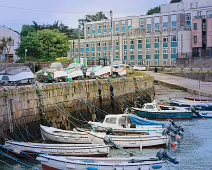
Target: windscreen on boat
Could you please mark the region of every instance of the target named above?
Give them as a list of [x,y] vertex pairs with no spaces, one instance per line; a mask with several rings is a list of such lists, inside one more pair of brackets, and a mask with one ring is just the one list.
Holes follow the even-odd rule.
[[160,125],[165,126],[165,124],[154,121],[144,119],[135,115],[131,114],[129,114],[129,117],[132,123],[132,124],[141,125],[139,126],[146,125]]

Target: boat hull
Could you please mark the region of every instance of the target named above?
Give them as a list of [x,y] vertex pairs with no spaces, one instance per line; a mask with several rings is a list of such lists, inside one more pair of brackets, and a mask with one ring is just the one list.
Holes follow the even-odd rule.
[[[169,139],[168,137],[164,136],[151,136],[147,135],[139,136],[114,136],[110,135],[109,137],[113,140],[114,143],[124,148],[150,148],[161,147],[165,147],[168,145]],[[98,135],[98,133],[93,133],[93,132],[88,134],[89,142],[90,142],[94,144],[104,144],[104,135]]]
[[137,170],[141,169],[144,170],[163,169],[163,161],[156,160],[148,161],[143,161],[136,163],[131,163],[132,159],[133,159],[137,161],[138,160],[142,158],[105,158],[84,159],[84,158],[76,160],[75,158],[68,158],[62,157],[64,158],[59,157],[47,156],[42,156],[42,155],[37,159],[42,162],[41,163],[44,170],[68,170],[72,169],[81,170],[112,170],[116,169],[125,170]]
[[192,113],[190,112],[165,112],[167,113],[161,112],[151,112],[143,111],[139,111],[135,114],[138,116],[144,118],[146,118],[154,120],[164,120],[168,119],[177,120],[190,120],[192,117]]
[[51,141],[59,143],[65,143],[85,144],[89,143],[88,138],[86,133],[81,132],[67,131],[54,128],[49,127],[41,126],[41,133],[43,140],[47,141]]

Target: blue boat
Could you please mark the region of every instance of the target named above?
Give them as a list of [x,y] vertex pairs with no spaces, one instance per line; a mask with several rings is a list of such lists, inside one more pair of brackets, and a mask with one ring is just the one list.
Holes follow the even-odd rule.
[[193,113],[187,109],[185,108],[176,107],[170,106],[160,106],[156,103],[145,103],[142,108],[132,108],[135,112],[136,115],[140,117],[149,119],[158,120],[172,119],[173,120],[188,120],[192,118]]
[[170,105],[180,107],[185,108],[192,111],[193,115],[193,118],[212,118],[212,103],[210,102],[196,101],[180,100],[172,100],[170,103]]

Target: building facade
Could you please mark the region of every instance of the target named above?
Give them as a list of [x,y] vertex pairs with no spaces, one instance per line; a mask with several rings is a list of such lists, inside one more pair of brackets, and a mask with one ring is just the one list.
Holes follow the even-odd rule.
[[[114,60],[120,60],[127,64],[137,65],[166,66],[175,65],[177,58],[184,57],[191,57],[193,54],[193,46],[192,41],[194,32],[192,22],[196,22],[193,19],[193,14],[196,9],[199,9],[200,0],[184,0],[178,3],[161,5],[161,13],[152,15],[135,16],[120,18],[115,18],[113,21],[113,28],[111,28],[111,20],[101,20],[101,21],[85,23],[84,30],[84,39],[76,40],[71,41],[71,55],[73,58],[82,57],[86,57],[94,63],[92,64],[96,64],[96,60],[103,59],[110,60],[111,52],[111,31],[113,31],[113,45],[112,52]],[[208,44],[212,44],[211,39],[208,39]],[[212,32],[208,30],[208,35],[212,35]],[[201,41],[196,46],[200,48]],[[203,35],[198,32],[198,36]],[[207,0],[203,0],[208,4]],[[201,30],[201,26],[197,28]]]
[[7,38],[11,37],[12,41],[10,42],[8,42],[7,47],[9,53],[7,56],[7,50],[5,49],[3,50],[3,54],[1,54],[0,59],[3,62],[10,63],[14,62],[18,60],[18,56],[16,54],[16,48],[17,50],[19,43],[20,45],[20,35],[16,32],[15,32],[12,30],[4,26],[0,26],[0,38],[4,38],[3,37]]

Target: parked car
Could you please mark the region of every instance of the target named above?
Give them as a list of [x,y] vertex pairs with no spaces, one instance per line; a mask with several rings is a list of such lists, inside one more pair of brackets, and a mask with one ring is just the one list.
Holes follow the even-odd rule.
[[126,64],[119,64],[118,68],[122,68],[126,70],[130,70],[131,68],[131,66]]
[[142,71],[146,71],[147,70],[145,66],[135,66],[134,65],[133,70]]

